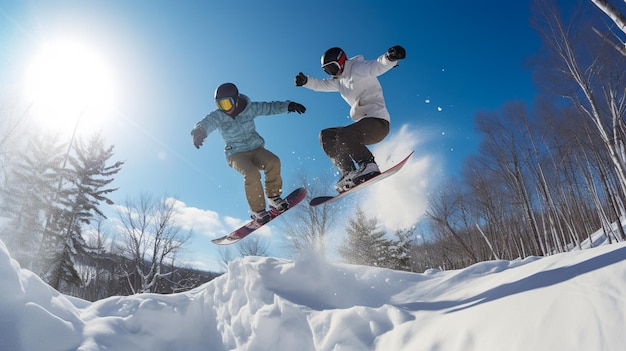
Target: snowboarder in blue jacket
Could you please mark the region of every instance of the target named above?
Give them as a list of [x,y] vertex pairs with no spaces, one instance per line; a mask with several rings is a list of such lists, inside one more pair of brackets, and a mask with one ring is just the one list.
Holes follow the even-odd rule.
[[338,192],[343,192],[379,174],[380,170],[367,146],[382,141],[389,132],[390,116],[386,108],[381,85],[377,77],[381,75],[397,65],[397,61],[406,57],[405,49],[400,46],[394,46],[375,60],[365,60],[361,54],[349,59],[341,48],[335,47],[328,49],[321,57],[322,68],[331,78],[319,79],[307,76],[300,72],[295,78],[295,86],[303,86],[312,90],[326,92],[339,92],[343,98],[350,106],[350,116],[355,122],[347,126],[327,128],[320,132],[320,142],[324,151],[339,170],[342,176],[335,186]]
[[[245,192],[252,215],[252,219],[262,224],[266,223],[272,218],[266,210],[266,194],[270,207],[280,212],[285,211],[288,207],[287,202],[281,198],[282,189],[281,166],[280,160],[275,154],[264,148],[264,140],[256,130],[254,118],[263,115],[271,115],[292,112],[303,113],[307,110],[303,105],[290,101],[252,102],[247,96],[240,94],[235,84],[225,82],[216,89],[214,96],[218,109],[213,111],[195,125],[191,132],[193,145],[199,149],[208,134],[217,129],[225,142],[225,153],[229,166],[236,170],[243,175]],[[265,172],[265,193],[261,181],[260,170]]]

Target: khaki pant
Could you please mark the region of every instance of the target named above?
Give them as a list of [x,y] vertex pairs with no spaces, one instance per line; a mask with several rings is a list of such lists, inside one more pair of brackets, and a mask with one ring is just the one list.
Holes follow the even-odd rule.
[[280,196],[282,191],[281,165],[280,160],[276,155],[262,147],[253,150],[234,154],[228,158],[228,165],[243,175],[245,192],[249,206],[251,211],[256,212],[266,209],[266,203],[262,185],[260,171],[263,170],[265,174],[265,194],[269,197]]
[[355,162],[359,165],[365,163],[374,162],[374,157],[366,145],[376,144],[385,138],[389,132],[389,121],[378,118],[369,117],[344,127],[336,127],[325,129],[320,132],[320,142],[324,151],[330,158],[333,163],[344,175],[349,172],[355,170]]

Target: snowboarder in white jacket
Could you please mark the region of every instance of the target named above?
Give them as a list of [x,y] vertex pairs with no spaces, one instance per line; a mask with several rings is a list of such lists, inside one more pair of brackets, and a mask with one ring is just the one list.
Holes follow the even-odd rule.
[[344,100],[350,105],[350,116],[355,122],[347,126],[327,128],[320,132],[320,142],[324,151],[341,173],[341,177],[335,186],[338,192],[343,192],[379,174],[380,170],[367,146],[382,141],[389,133],[390,116],[386,108],[381,85],[377,77],[386,72],[397,65],[396,61],[406,58],[406,50],[401,46],[394,46],[375,60],[366,60],[360,55],[347,59],[346,53],[340,48],[336,47],[330,48],[322,55],[321,60],[322,69],[332,77],[324,79],[319,79],[307,76],[300,72],[295,78],[295,86],[303,86],[315,91],[328,92],[339,92]]
[[193,145],[199,149],[208,135],[215,130],[219,131],[225,143],[225,153],[229,166],[241,173],[244,178],[244,186],[247,199],[254,220],[261,224],[267,223],[271,217],[267,211],[263,187],[261,183],[261,169],[265,174],[265,191],[270,207],[282,212],[288,208],[287,202],[281,198],[282,189],[281,166],[280,160],[275,154],[264,148],[264,140],[256,130],[254,118],[263,115],[271,115],[292,112],[303,113],[307,110],[303,105],[291,101],[251,102],[247,96],[240,94],[237,87],[231,83],[224,83],[216,89],[214,96],[218,109],[213,111],[195,125],[191,133]]

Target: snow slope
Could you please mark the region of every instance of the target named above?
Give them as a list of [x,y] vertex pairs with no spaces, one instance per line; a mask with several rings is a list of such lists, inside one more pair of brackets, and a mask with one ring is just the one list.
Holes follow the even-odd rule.
[[226,274],[192,291],[170,295],[143,294],[126,297],[113,297],[92,303],[65,296],[52,289],[31,272],[20,268],[0,241],[0,349],[14,351],[99,350],[449,350],[624,350],[626,343],[626,242],[542,258],[533,257],[524,260],[482,262],[462,270],[448,271],[430,270],[421,274],[358,266],[330,263],[312,255],[297,261],[272,258],[248,257],[231,263]]

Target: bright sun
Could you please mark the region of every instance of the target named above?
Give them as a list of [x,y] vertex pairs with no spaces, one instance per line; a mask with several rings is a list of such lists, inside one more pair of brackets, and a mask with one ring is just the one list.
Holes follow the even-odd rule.
[[41,117],[37,119],[39,124],[48,129],[52,128],[62,131],[72,130],[79,120],[81,126],[92,127],[101,124],[115,110],[117,101],[117,89],[112,68],[103,53],[82,42],[70,40],[58,40],[45,43],[30,64],[26,78],[25,85],[28,102],[33,104],[34,108]]

